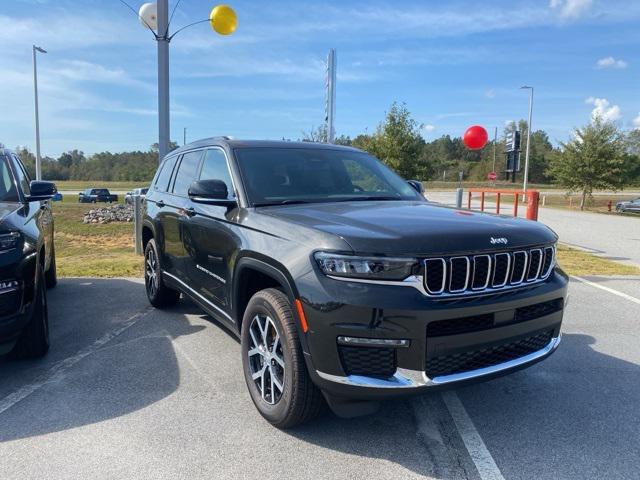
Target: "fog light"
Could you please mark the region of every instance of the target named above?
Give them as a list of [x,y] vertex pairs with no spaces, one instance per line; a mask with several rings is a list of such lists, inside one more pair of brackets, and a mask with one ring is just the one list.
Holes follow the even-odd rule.
[[336,339],[339,345],[357,346],[371,346],[394,347],[407,347],[410,345],[410,341],[406,339],[383,339],[367,338],[344,336],[340,336]]

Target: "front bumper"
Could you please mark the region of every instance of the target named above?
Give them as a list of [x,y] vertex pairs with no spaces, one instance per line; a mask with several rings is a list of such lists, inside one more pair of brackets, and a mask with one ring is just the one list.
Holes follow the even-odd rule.
[[[319,277],[314,289],[315,299],[302,297],[309,330],[304,341],[307,364],[313,380],[321,389],[335,396],[362,399],[380,398],[414,393],[492,378],[529,366],[546,358],[557,349],[561,338],[560,330],[567,288],[567,276],[557,268],[547,281],[500,295],[481,296],[474,298],[445,301],[429,299],[414,289],[338,281]],[[337,338],[344,336],[359,338],[408,340],[393,350],[393,370],[385,374],[367,374],[367,361],[372,358],[370,349],[357,366],[361,371],[352,372]],[[468,329],[455,327],[462,322],[471,324],[470,319],[489,322],[484,327]],[[440,329],[433,335],[431,326],[444,325],[454,331]],[[537,308],[545,305],[558,305],[555,309]]]

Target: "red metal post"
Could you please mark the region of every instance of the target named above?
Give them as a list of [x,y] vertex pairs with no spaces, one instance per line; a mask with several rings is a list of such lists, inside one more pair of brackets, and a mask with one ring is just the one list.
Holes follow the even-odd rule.
[[470,190],[468,193],[468,209],[471,209],[471,205],[472,193]]
[[514,194],[514,217],[517,217],[518,205],[519,197],[519,193],[515,193],[517,194]]
[[483,190],[481,193],[481,198],[480,211],[483,212],[484,212],[485,197],[485,193]]
[[496,213],[499,214],[500,212],[500,205],[501,193],[499,192],[497,192]]
[[535,191],[526,191],[528,201],[526,214],[526,219],[537,221],[538,217],[539,192]]

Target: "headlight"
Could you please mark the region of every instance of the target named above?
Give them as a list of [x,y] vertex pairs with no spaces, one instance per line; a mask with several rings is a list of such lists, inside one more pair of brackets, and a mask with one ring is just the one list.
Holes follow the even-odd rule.
[[325,252],[317,252],[314,256],[321,270],[327,275],[341,277],[384,280],[403,280],[411,275],[414,267],[417,263],[416,259],[398,258],[374,257],[361,257],[355,256],[334,254]]
[[21,235],[19,232],[9,232],[11,233],[0,234],[0,251],[4,251],[9,250],[14,248],[18,245]]

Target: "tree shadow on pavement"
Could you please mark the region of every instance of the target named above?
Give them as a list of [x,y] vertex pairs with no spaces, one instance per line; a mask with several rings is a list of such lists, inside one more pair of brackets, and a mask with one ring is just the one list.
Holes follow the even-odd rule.
[[[50,354],[43,359],[20,362],[4,362],[0,364],[0,383],[13,382],[11,393],[30,393],[0,414],[0,442],[39,435],[83,426],[122,416],[150,405],[168,396],[178,388],[180,377],[179,367],[171,339],[196,333],[206,327],[191,325],[185,315],[198,311],[190,302],[182,302],[168,312],[149,309],[144,296],[144,287],[137,283],[122,279],[91,279],[89,287],[86,279],[64,279],[50,298],[50,319],[52,334],[52,346]],[[107,342],[94,348],[94,341],[124,326],[136,311],[141,315],[135,323]],[[123,302],[113,308],[105,306],[91,311],[91,305],[104,305],[99,299],[106,295],[114,302]],[[129,295],[139,295],[142,300],[129,311],[125,306]],[[8,407],[10,397],[4,396],[0,400],[0,406]],[[67,351],[64,342],[74,342],[74,349]],[[30,369],[38,369],[39,375],[31,375]],[[70,360],[74,364],[68,368],[63,365]],[[81,355],[87,349],[91,351],[85,356]],[[79,351],[82,358],[76,361]]]

